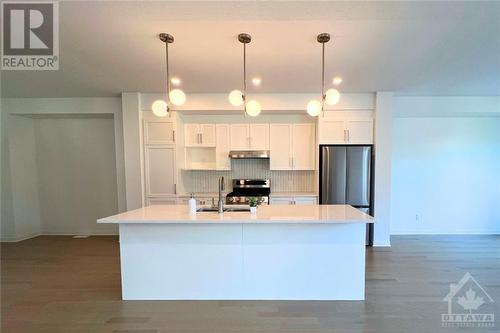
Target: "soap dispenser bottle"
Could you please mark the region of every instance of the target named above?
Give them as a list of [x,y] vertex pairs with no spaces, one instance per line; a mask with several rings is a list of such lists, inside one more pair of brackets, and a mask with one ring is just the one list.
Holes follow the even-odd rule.
[[191,196],[188,202],[189,204],[189,213],[196,213],[197,208],[196,207],[196,199],[194,197],[193,193],[191,193]]

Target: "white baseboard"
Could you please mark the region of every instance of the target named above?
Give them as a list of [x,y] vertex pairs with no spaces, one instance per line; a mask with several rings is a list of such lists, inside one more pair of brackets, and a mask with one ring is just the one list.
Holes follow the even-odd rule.
[[0,239],[0,242],[17,242],[29,239],[43,235],[39,233],[32,233],[34,234],[30,234],[14,237],[3,237],[3,235]]
[[94,236],[116,236],[119,234],[115,233],[94,233],[90,234],[86,233],[85,234],[79,233],[35,233],[33,234],[26,235],[15,237],[2,237],[0,238],[0,242],[6,242],[4,243],[14,242],[18,242],[26,240],[40,236],[73,236],[77,235]]
[[424,235],[437,235],[437,236],[441,235],[445,236],[446,235],[500,235],[500,231],[492,230],[494,231],[476,231],[466,230],[451,232],[440,232],[432,231],[426,230],[428,231],[417,231],[399,232],[391,233],[391,236],[401,236]]
[[381,243],[374,242],[373,245],[373,247],[391,247],[391,244],[386,242],[379,242]]
[[119,234],[117,233],[83,233],[79,232],[77,233],[57,232],[44,232],[39,235],[46,236],[76,236],[80,235],[87,236],[116,236]]

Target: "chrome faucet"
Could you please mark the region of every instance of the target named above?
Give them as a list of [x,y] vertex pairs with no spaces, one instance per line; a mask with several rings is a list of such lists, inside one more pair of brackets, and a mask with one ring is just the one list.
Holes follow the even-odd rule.
[[224,178],[223,176],[219,178],[218,183],[218,190],[219,194],[218,205],[218,214],[223,213],[224,207],[224,202],[222,198],[222,191],[224,191]]

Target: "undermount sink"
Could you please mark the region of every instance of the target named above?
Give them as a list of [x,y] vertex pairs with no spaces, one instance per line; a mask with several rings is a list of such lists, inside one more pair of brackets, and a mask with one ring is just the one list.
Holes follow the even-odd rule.
[[[250,208],[248,207],[224,207],[223,210],[225,212],[250,212]],[[218,212],[218,208],[216,207],[201,207],[197,209],[197,212]]]

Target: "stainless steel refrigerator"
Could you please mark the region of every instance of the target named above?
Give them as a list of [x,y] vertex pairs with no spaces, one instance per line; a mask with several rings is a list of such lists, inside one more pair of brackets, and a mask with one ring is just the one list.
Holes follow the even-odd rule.
[[[321,204],[348,204],[370,215],[373,215],[372,192],[373,171],[372,158],[372,145],[320,145],[320,150],[319,199]],[[373,245],[373,224],[367,224],[366,241],[367,245]]]

